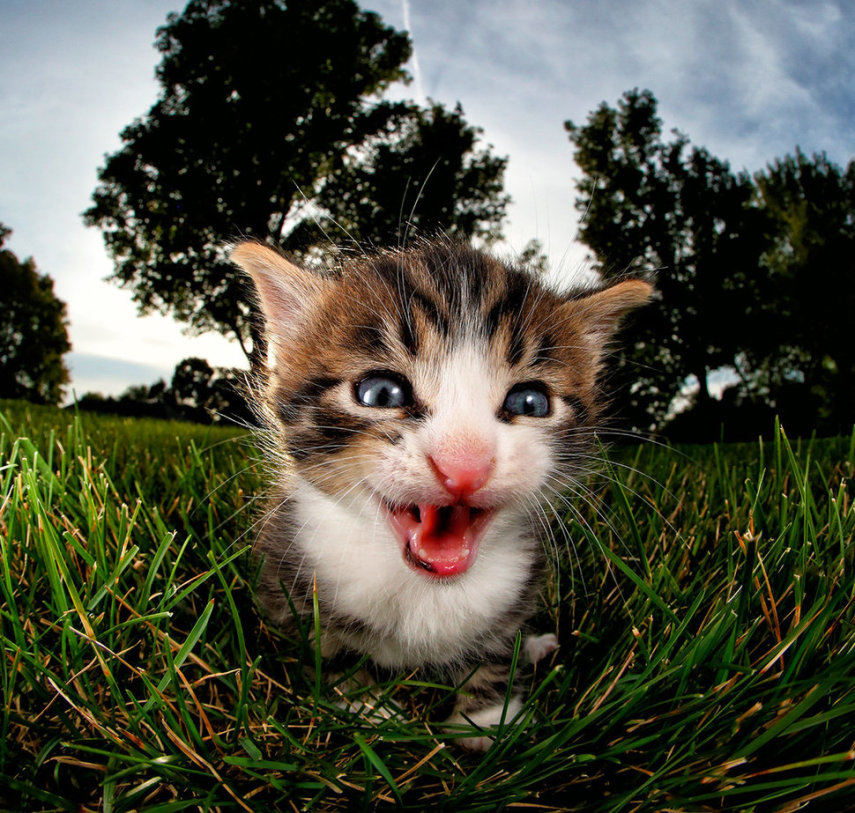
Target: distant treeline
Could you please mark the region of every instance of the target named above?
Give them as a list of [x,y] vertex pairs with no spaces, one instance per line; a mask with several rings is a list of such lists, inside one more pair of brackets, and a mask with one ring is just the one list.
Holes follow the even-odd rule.
[[[850,323],[855,315],[855,160],[841,168],[822,154],[808,156],[800,151],[773,161],[758,173],[738,172],[675,130],[670,141],[663,139],[656,99],[648,90],[626,92],[614,108],[604,103],[591,113],[585,125],[565,124],[579,169],[577,208],[582,214],[579,239],[591,249],[595,266],[607,280],[627,273],[649,275],[655,280],[659,302],[637,312],[623,334],[623,346],[614,359],[611,384],[622,421],[640,431],[657,430],[679,440],[717,440],[724,426],[726,438],[736,440],[770,433],[777,414],[792,435],[849,433],[855,416],[855,344]],[[717,398],[710,385],[717,378],[731,382]]]
[[142,385],[130,387],[117,397],[88,392],[69,407],[105,414],[190,421],[203,424],[218,423],[230,425],[253,425],[254,418],[248,406],[246,371],[234,368],[212,367],[201,358],[186,358],[176,366],[170,384],[161,379],[150,386]]
[[[407,77],[410,39],[350,0],[301,3],[261,0],[248,5],[222,0],[192,0],[157,31],[159,98],[121,132],[121,148],[105,159],[85,222],[101,230],[114,266],[112,280],[131,292],[140,312],[168,314],[196,333],[212,331],[237,341],[254,373],[264,372],[265,340],[249,283],[227,260],[228,245],[237,238],[255,238],[312,265],[336,243],[342,251],[369,251],[438,232],[486,244],[500,240],[509,198],[503,188],[507,158],[495,155],[480,129],[467,123],[461,107],[389,100],[383,92]],[[654,278],[657,300],[632,316],[610,357],[606,382],[617,427],[689,440],[740,439],[769,433],[778,414],[791,435],[847,433],[855,416],[855,346],[849,321],[855,316],[855,160],[844,167],[797,149],[758,172],[737,171],[675,130],[665,138],[653,93],[635,89],[592,110],[583,124],[564,122],[578,170],[579,240],[589,248],[591,264],[607,281],[628,273]],[[0,395],[57,402],[68,376],[60,357],[68,348],[64,305],[53,297],[49,279],[3,251],[0,278],[39,301],[36,310],[20,305],[25,321],[18,327],[7,307],[0,351]],[[227,373],[196,359],[180,364],[172,383],[132,388],[118,398],[84,395],[86,408],[200,420],[247,412]],[[533,241],[523,252],[525,265],[542,268],[545,260]],[[55,339],[47,361],[30,357],[50,334]]]

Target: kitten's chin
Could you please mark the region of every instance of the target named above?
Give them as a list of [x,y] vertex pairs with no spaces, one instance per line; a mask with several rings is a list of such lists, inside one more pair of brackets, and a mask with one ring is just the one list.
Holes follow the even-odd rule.
[[426,576],[439,579],[458,576],[468,571],[477,558],[481,538],[495,512],[491,509],[477,508],[463,503],[441,506],[430,504],[415,504],[396,508],[383,501],[383,507],[391,527],[401,544],[404,561],[414,570]]

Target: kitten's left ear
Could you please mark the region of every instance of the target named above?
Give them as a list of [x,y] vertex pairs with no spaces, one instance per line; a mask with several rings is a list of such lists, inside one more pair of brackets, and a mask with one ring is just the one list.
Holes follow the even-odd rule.
[[308,321],[314,304],[326,289],[328,281],[318,275],[296,265],[278,252],[258,242],[246,241],[235,246],[230,253],[229,258],[251,276],[255,285],[259,304],[269,332],[282,337],[298,334]]
[[567,325],[575,326],[591,339],[596,349],[602,349],[618,328],[621,319],[630,311],[648,302],[652,295],[654,289],[651,283],[641,279],[633,278],[620,281],[605,288],[581,295],[567,301],[563,308]]

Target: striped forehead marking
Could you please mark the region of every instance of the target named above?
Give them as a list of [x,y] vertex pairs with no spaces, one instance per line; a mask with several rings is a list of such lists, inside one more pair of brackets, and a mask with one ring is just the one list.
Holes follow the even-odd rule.
[[[493,341],[500,333],[505,343],[505,359],[512,366],[519,364],[527,351],[526,333],[529,328],[530,313],[526,317],[526,309],[539,287],[529,274],[506,266],[471,249],[454,250],[442,245],[432,245],[407,257],[406,263],[397,255],[383,255],[372,260],[366,271],[369,285],[372,275],[379,284],[372,286],[374,294],[386,301],[385,311],[396,316],[398,340],[410,355],[417,355],[436,338],[457,343],[468,333],[477,333]],[[361,339],[364,346],[375,338],[369,335]],[[541,342],[534,336],[531,341],[534,347]]]

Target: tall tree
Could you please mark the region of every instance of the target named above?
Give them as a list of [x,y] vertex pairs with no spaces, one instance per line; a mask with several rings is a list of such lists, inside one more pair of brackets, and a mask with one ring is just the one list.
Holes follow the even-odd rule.
[[451,111],[433,102],[426,110],[411,104],[400,108],[390,119],[385,132],[369,139],[360,154],[343,153],[334,157],[332,170],[321,187],[317,202],[343,233],[362,245],[388,246],[403,243],[410,233],[429,234],[440,231],[465,238],[478,237],[488,244],[501,237],[499,227],[509,199],[503,192],[503,177],[507,159],[492,155],[489,149],[478,146],[482,130],[466,124],[460,104]]
[[[411,53],[407,35],[383,24],[377,14],[361,11],[353,0],[192,0],[181,14],[172,14],[158,33],[160,97],[148,114],[122,131],[123,146],[101,169],[92,207],[84,214],[87,223],[100,227],[115,265],[113,279],[131,290],[141,312],[169,312],[195,332],[214,330],[235,336],[254,367],[263,360],[263,340],[245,281],[226,260],[225,243],[239,236],[253,237],[294,250],[307,250],[319,236],[312,223],[324,214],[324,204],[364,240],[376,239],[375,210],[388,205],[387,190],[361,173],[362,194],[330,194],[361,160],[370,161],[399,132],[399,148],[407,153],[408,120],[417,128],[427,115],[409,105],[384,102],[380,95],[391,83],[408,78],[403,67]],[[444,226],[464,225],[464,208],[456,211],[457,220]],[[486,214],[483,208],[475,212],[476,228]],[[443,116],[434,116],[436,128],[446,125]],[[412,177],[411,184],[420,185],[424,178]]]
[[781,413],[798,412],[801,404],[810,411],[810,425],[804,429],[849,430],[855,411],[855,342],[852,337],[851,320],[855,314],[855,160],[844,169],[830,161],[825,154],[807,156],[797,149],[795,155],[776,160],[755,176],[762,203],[771,220],[773,241],[763,260],[770,273],[767,293],[763,298],[769,305],[762,314],[758,335],[763,339],[749,354],[750,373]]
[[181,14],[171,14],[166,25],[159,29],[156,44],[163,56],[156,73],[161,87],[160,97],[148,114],[122,131],[123,148],[108,158],[100,173],[93,206],[84,215],[88,223],[100,227],[115,264],[113,279],[131,290],[141,312],[171,313],[195,332],[218,330],[236,336],[248,357],[253,355],[253,322],[244,281],[226,260],[224,242],[240,234],[278,242],[301,194],[312,196],[331,156],[382,128],[390,112],[376,102],[375,95],[404,75],[402,67],[410,52],[407,37],[383,25],[377,15],[361,12],[352,0],[252,0],[238,4],[223,0],[192,0]]
[[54,295],[53,280],[46,274],[39,274],[32,258],[20,262],[15,254],[3,246],[11,231],[0,223],[0,288],[3,292],[3,317],[0,321],[0,398],[21,398],[44,404],[58,404],[63,396],[63,389],[69,380],[69,374],[61,356],[72,348],[68,339],[66,305]]
[[754,189],[750,175],[732,172],[727,164],[703,149],[689,146],[688,138],[676,132],[670,142],[664,141],[655,97],[649,91],[626,92],[615,109],[604,103],[590,114],[585,125],[565,123],[582,176],[577,184],[576,208],[583,214],[579,237],[593,252],[596,268],[607,278],[629,272],[655,275],[659,301],[638,313],[626,333],[625,350],[617,360],[614,385],[620,393],[623,417],[638,430],[660,425],[687,379],[693,375],[699,384],[695,403],[702,409],[710,402],[709,373],[732,362],[740,344],[740,321],[751,309],[751,297],[745,292],[753,283],[763,245],[762,213],[752,204]]

